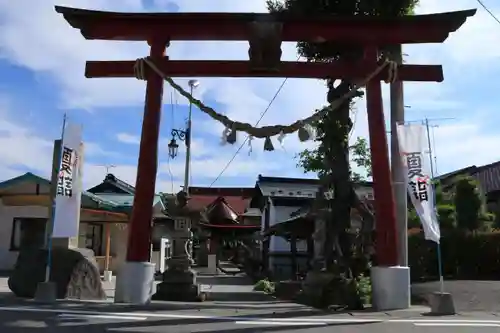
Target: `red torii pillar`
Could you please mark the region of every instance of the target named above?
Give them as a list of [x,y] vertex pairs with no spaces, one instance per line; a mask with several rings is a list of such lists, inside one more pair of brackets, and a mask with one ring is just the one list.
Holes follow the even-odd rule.
[[[247,77],[277,77],[361,79],[376,69],[377,47],[383,45],[415,43],[441,43],[464,23],[467,18],[475,14],[475,10],[389,19],[369,17],[352,19],[333,17],[302,17],[247,13],[168,13],[152,15],[148,13],[116,13],[92,11],[56,6],[56,11],[64,15],[65,19],[74,27],[81,30],[83,36],[88,39],[119,40],[148,40],[151,46],[151,58],[162,72],[171,77],[206,76]],[[162,55],[170,40],[249,40],[249,25],[262,19],[278,21],[282,25],[281,41],[315,40],[320,36],[325,40],[354,43],[365,49],[365,61],[358,63],[310,63],[280,62],[279,71],[255,72],[246,61],[171,61]],[[143,263],[149,260],[152,207],[157,169],[157,156],[163,82],[160,77],[147,67],[147,87],[133,211],[130,223],[127,259],[129,263]],[[392,191],[380,80],[387,78],[387,69],[367,85],[367,105],[372,155],[376,221],[377,225],[377,260],[381,270],[397,264],[397,239],[394,198]],[[98,61],[87,62],[86,77],[134,77],[134,61]],[[401,65],[398,70],[398,79],[414,81],[443,81],[441,66]],[[393,277],[389,275],[389,279],[374,281],[374,292],[384,296],[386,300],[374,299],[383,309],[398,304],[398,293],[407,293],[405,286],[387,285]],[[135,283],[138,288],[144,281],[137,275]],[[148,300],[130,296],[138,302],[145,302]]]
[[[158,75],[152,71],[148,71],[147,78],[145,104],[139,152],[135,191],[132,214],[129,226],[128,239],[128,247],[126,260],[130,262],[147,262],[150,258],[150,240],[152,227],[153,213],[152,204],[154,200],[156,179],[158,162],[158,150],[164,80]],[[148,42],[150,46],[150,57],[153,59],[168,59],[165,55],[165,50],[170,44],[169,40],[161,39],[153,39]]]

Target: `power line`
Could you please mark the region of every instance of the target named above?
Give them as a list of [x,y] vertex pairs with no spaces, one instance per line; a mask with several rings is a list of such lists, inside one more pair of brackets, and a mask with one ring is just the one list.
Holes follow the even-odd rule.
[[[212,187],[220,178],[232,163],[235,159],[241,150],[247,142],[249,138],[249,136],[247,136],[235,153],[218,175],[210,185],[209,187]],[[275,94],[266,108],[254,126],[257,126],[263,118],[270,108],[277,97],[281,91],[286,82],[287,82],[288,78],[285,78]]]
[[[174,124],[175,111],[174,108],[174,102],[173,93],[174,89],[172,87],[172,91],[170,93],[171,115],[170,124],[171,125],[169,131],[170,132],[172,131]],[[174,177],[171,168],[170,160],[171,160],[170,154],[169,152],[167,160],[167,164],[168,172],[170,177],[171,193],[174,193]],[[176,103],[177,106],[177,97],[175,101]]]
[[[426,130],[428,145],[428,151],[432,178],[438,174],[437,167],[436,140],[435,142],[434,129],[440,126],[436,124],[430,124],[430,122],[444,121],[455,120],[456,118],[445,117],[447,118],[427,118],[416,120],[407,121],[404,123],[414,123],[418,122],[425,126]],[[432,140],[431,139],[432,136]]]
[[[247,142],[249,138],[249,136],[247,136],[232,157],[214,180],[209,186],[209,188],[213,186],[216,183],[229,167],[235,159],[241,150]],[[263,112],[258,120],[254,126],[258,126],[258,125],[270,108],[280,93],[286,83],[288,79],[289,78],[285,78],[281,84],[271,100],[266,108]],[[297,62],[300,58],[300,55],[297,59]]]
[[486,6],[482,0],[477,0],[477,1],[483,8],[496,22],[500,24],[500,19],[496,17],[496,15]]

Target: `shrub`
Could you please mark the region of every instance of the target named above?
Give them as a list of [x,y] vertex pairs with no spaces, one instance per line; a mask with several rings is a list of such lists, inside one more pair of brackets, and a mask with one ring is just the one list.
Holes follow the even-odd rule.
[[479,217],[482,204],[482,199],[479,190],[477,180],[470,176],[460,176],[456,178],[454,188],[454,204],[456,208],[456,215],[457,225],[460,229],[465,230],[473,231],[478,229],[480,225]]
[[255,284],[253,290],[256,291],[261,291],[267,294],[271,294],[274,293],[275,289],[275,285],[274,282],[270,281],[267,279],[262,279]]
[[[485,280],[500,280],[500,232],[485,232],[465,233],[458,231],[451,231],[443,234],[441,241],[441,248],[444,279]],[[434,280],[438,280],[437,244],[433,242],[425,240],[423,234],[414,234],[409,236],[408,240],[409,256],[409,262],[412,281]]]
[[455,206],[451,204],[442,204],[437,206],[437,212],[439,224],[441,229],[454,229],[456,226],[456,213]]
[[361,274],[361,275],[357,277],[355,282],[356,284],[356,290],[360,298],[363,302],[363,304],[371,304],[372,286],[370,277],[364,276],[366,275]]

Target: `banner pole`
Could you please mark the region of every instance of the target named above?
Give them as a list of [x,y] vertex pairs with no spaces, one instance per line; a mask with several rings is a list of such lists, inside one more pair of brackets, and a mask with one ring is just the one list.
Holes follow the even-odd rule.
[[[436,191],[435,193],[436,188],[434,182],[434,169],[432,152],[432,148],[429,127],[429,123],[428,118],[425,118],[425,125],[426,129],[427,139],[429,154],[430,166],[431,180],[431,184],[433,192],[433,198],[432,198],[434,205],[435,213],[438,218],[436,198]],[[439,241],[437,244],[437,253],[438,269],[440,284],[440,292],[444,294],[444,285],[443,270],[442,259],[441,246]],[[438,222],[439,225],[439,219]]]
[[[53,237],[53,233],[55,217],[56,202],[57,192],[57,182],[55,184],[51,184],[51,186],[55,186],[56,190],[52,199],[51,215],[51,219],[49,223],[49,230],[47,242],[47,262],[45,274],[45,281],[47,284],[50,280],[50,273],[52,265],[52,257]],[[59,154],[53,154],[58,157],[58,161],[56,171],[57,176],[59,175],[60,168],[64,143],[64,136],[66,124],[66,117],[67,119],[66,112],[63,117],[63,120],[61,134],[61,143],[59,148],[60,150]],[[58,181],[58,176],[55,180]],[[54,147],[57,149],[57,146]]]

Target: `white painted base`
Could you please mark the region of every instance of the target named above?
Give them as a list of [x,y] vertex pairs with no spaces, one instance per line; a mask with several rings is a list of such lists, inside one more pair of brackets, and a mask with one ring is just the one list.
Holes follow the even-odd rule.
[[217,268],[217,262],[216,255],[214,254],[209,254],[207,257],[207,272],[210,274],[216,274],[218,273]]
[[117,303],[142,304],[141,305],[150,303],[152,295],[155,293],[154,273],[155,275],[155,264],[148,262],[125,262],[117,275],[114,301]]
[[410,272],[409,267],[398,266],[386,267],[371,267],[372,299],[372,304],[375,309],[379,311],[403,309],[409,309],[411,304],[410,291]]
[[112,281],[113,274],[112,271],[104,271],[103,274],[103,281],[108,282]]

